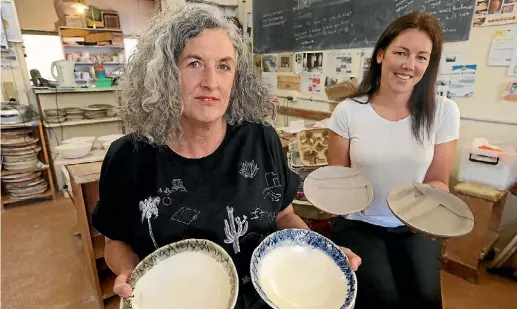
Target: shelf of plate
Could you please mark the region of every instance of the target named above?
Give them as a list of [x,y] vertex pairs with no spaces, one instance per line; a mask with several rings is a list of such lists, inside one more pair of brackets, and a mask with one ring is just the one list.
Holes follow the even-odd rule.
[[63,44],[63,47],[66,48],[78,48],[82,49],[89,48],[97,48],[101,49],[103,48],[120,49],[124,49],[124,46],[112,45],[67,45]]
[[38,127],[39,121],[29,121],[31,122],[27,122],[19,124],[14,124],[0,125],[0,129],[2,130],[7,129],[26,128],[33,128]]
[[[123,62],[104,62],[103,65],[119,65],[123,64]],[[75,65],[95,65],[91,62],[76,62]]]
[[53,193],[51,189],[48,189],[46,192],[36,195],[28,197],[23,197],[17,198],[11,197],[7,195],[3,195],[1,199],[2,199],[1,203],[3,204],[1,205],[9,204],[17,202],[31,200],[38,199],[46,197],[52,197]]
[[122,29],[108,28],[95,28],[77,27],[73,27],[61,26],[58,28],[63,29],[68,29],[81,30],[94,31],[98,31],[115,32],[122,32]]

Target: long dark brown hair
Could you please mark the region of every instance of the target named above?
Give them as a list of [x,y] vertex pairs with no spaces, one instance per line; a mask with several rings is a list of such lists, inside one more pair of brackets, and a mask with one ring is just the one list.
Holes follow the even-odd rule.
[[393,40],[403,31],[407,29],[417,29],[426,32],[429,36],[432,42],[432,49],[429,64],[422,78],[415,86],[412,92],[409,103],[409,108],[412,118],[412,132],[414,136],[418,141],[423,142],[425,134],[429,137],[434,122],[436,91],[436,83],[443,44],[442,29],[437,19],[430,14],[422,11],[416,11],[400,17],[389,25],[382,34],[377,42],[372,54],[369,66],[356,92],[348,97],[353,99],[367,95],[369,97],[367,102],[354,101],[365,104],[369,102],[374,94],[380,88],[381,66],[376,60],[377,54],[379,50],[386,50]]

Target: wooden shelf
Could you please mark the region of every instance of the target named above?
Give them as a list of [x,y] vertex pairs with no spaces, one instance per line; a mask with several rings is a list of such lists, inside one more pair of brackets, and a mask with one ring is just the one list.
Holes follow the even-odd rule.
[[24,173],[29,172],[42,171],[48,169],[49,167],[48,165],[44,165],[41,167],[37,167],[25,169],[17,170],[2,170],[1,172],[1,176],[11,175]]
[[122,29],[108,28],[93,28],[79,27],[75,27],[61,26],[58,28],[63,29],[75,29],[79,30],[96,31],[103,31],[118,32],[122,32]]
[[100,278],[100,283],[102,294],[103,299],[105,300],[112,297],[116,295],[113,291],[114,282],[116,278],[116,274],[111,273],[102,278]]
[[103,161],[106,155],[107,151],[106,149],[93,149],[85,156],[81,158],[71,159],[69,159],[65,158],[60,155],[58,155],[54,161],[54,166],[61,165],[70,165],[86,163],[98,162]]
[[66,121],[59,123],[50,123],[44,122],[44,127],[48,128],[59,127],[68,126],[83,125],[100,123],[113,122],[121,121],[121,119],[117,117],[109,117],[105,118],[93,119],[88,119],[72,121]]
[[[103,65],[118,65],[123,64],[123,62],[103,62]],[[93,63],[91,62],[76,62],[75,65],[93,65]]]
[[104,256],[105,237],[99,234],[95,236],[92,236],[92,243],[95,259],[103,258]]
[[48,189],[47,191],[38,195],[29,197],[15,198],[9,197],[8,195],[2,196],[1,200],[3,205],[8,204],[10,204],[16,202],[30,200],[37,199],[45,197],[49,197],[53,196],[51,189]]

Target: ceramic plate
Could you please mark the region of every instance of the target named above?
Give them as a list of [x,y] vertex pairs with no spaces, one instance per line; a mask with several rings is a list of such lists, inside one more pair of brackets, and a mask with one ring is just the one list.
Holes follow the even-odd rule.
[[349,265],[348,259],[341,249],[329,240],[321,235],[308,230],[294,229],[286,229],[274,233],[265,238],[253,253],[250,266],[253,285],[264,301],[274,309],[344,309],[353,308],[357,292],[357,282],[355,274]]
[[419,231],[433,236],[446,237],[455,237],[464,235],[472,231],[474,224],[474,217],[467,204],[458,197],[444,190],[438,189],[426,184],[411,184],[409,185],[403,185],[392,189],[388,195],[387,200],[389,207],[397,218],[407,225]]
[[238,292],[238,275],[231,257],[218,245],[208,240],[188,239],[165,246],[155,251],[140,262],[132,273],[128,282],[133,289],[133,296],[121,300],[120,309],[145,309],[149,308],[156,309],[183,309],[188,308],[233,309],[236,303]]
[[360,211],[367,207],[371,203],[373,196],[373,190],[370,181],[357,169],[338,166],[327,166],[318,169],[309,174],[304,182],[304,192],[307,199],[317,208],[328,213],[338,215],[344,215]]

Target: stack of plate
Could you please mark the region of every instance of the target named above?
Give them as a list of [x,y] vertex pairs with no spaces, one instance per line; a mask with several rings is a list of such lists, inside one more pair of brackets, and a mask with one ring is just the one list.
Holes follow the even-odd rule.
[[83,109],[75,107],[70,107],[72,108],[67,108],[65,109],[66,113],[66,121],[73,121],[80,120],[84,119],[85,115],[85,113]]
[[2,181],[11,198],[30,198],[37,195],[44,193],[48,188],[48,184],[46,180],[41,177],[41,171],[37,171],[35,172],[31,172],[11,175],[7,175],[2,177]]
[[95,105],[91,105],[84,109],[85,111],[85,117],[89,119],[96,119],[108,117],[108,113],[109,111],[111,117],[113,108],[115,108],[111,105],[107,104],[93,104]]
[[25,129],[7,130],[2,133],[0,144],[2,148],[1,153],[3,157],[3,167],[7,170],[19,170],[36,167],[39,163],[38,154],[41,149],[40,145],[38,144],[39,138],[29,136],[31,129]]
[[67,114],[66,110],[62,109],[48,109],[44,110],[45,120],[49,123],[60,123],[66,121],[66,114]]

